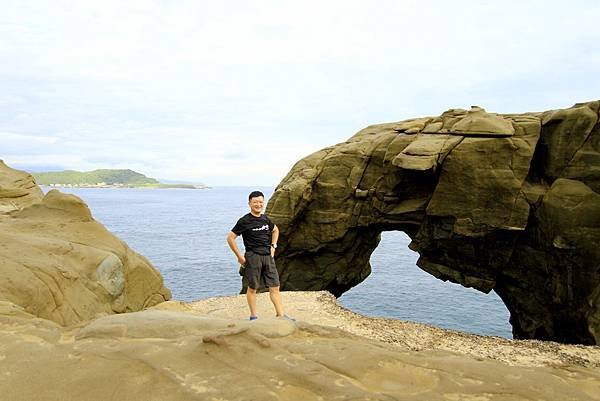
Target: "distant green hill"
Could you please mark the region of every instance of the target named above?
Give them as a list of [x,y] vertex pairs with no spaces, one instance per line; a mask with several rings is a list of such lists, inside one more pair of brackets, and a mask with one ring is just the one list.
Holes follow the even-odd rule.
[[162,183],[155,179],[129,169],[99,169],[94,171],[84,172],[69,170],[58,172],[48,172],[32,173],[39,185],[53,186],[96,187],[135,187],[158,188],[206,189],[210,188],[202,184],[194,185],[192,184]]
[[96,185],[100,184],[113,185],[138,186],[157,185],[161,184],[156,179],[150,178],[144,175],[128,169],[101,169],[87,172],[81,172],[72,170],[68,170],[60,172],[45,172],[33,174],[38,184],[45,185],[50,185],[54,184],[63,185]]

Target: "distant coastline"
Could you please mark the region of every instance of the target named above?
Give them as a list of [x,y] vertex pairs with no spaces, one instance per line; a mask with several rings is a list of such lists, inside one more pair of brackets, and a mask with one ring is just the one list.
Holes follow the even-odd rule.
[[161,189],[210,189],[212,187],[201,184],[197,185],[189,184],[161,184],[163,183],[152,185],[151,184],[145,185],[134,185],[117,183],[111,184],[100,183],[94,184],[84,183],[82,184],[37,184],[42,187],[53,188],[138,188]]
[[203,184],[177,183],[162,183],[155,179],[129,169],[100,169],[87,172],[83,172],[72,170],[68,170],[57,172],[41,172],[32,174],[38,185],[53,188],[141,188],[164,189],[207,189],[211,188]]

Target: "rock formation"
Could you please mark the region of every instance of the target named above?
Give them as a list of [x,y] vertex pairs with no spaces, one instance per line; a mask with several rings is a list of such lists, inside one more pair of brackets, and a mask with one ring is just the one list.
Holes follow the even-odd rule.
[[470,110],[450,109],[438,117],[418,118],[395,123],[372,125],[360,131],[344,143],[323,149],[299,161],[278,186],[267,207],[267,211],[281,229],[278,264],[283,290],[327,290],[338,296],[365,279],[371,272],[369,257],[378,244],[381,231],[402,230],[412,238],[410,248],[421,254],[417,266],[434,276],[485,292],[496,291],[510,311],[514,337],[553,340],[570,343],[600,344],[600,148],[599,101],[574,105],[569,109],[519,114],[494,114],[476,106]]
[[89,209],[78,197],[53,190],[44,195],[35,183],[31,175],[10,168],[0,161],[0,303],[22,309],[26,313],[64,325],[70,325],[107,314],[134,311],[162,302],[170,298],[170,291],[164,287],[162,277],[146,258],[136,253],[93,219]]

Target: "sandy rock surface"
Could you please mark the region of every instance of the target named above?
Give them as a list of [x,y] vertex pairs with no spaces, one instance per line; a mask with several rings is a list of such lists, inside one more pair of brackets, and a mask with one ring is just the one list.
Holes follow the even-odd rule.
[[[151,401],[190,400],[531,400],[600,400],[600,377],[595,350],[590,348],[585,363],[571,363],[564,359],[535,363],[512,356],[512,364],[476,355],[478,349],[497,347],[501,339],[488,339],[489,343],[477,344],[476,336],[464,336],[436,330],[430,327],[396,322],[405,331],[394,336],[388,330],[396,324],[382,319],[368,319],[337,308],[330,295],[322,293],[283,293],[284,300],[298,321],[272,318],[267,294],[259,295],[260,319],[252,322],[247,320],[244,296],[215,298],[188,304],[174,301],[165,302],[143,311],[106,316],[68,327],[29,315],[20,309],[0,306],[0,393],[4,399],[14,401],[49,400],[107,400],[118,399]],[[463,343],[472,343],[469,352],[452,352],[443,350],[442,342],[449,348],[454,338],[462,338]],[[409,349],[410,337],[418,333],[429,338],[419,351]],[[550,353],[533,345],[529,350],[532,355],[538,349],[542,356]],[[381,338],[386,342],[372,340],[368,335]],[[430,339],[438,337],[436,346]]]
[[[556,367],[567,366],[583,366],[593,368],[600,368],[600,346],[591,346],[569,345],[533,340],[509,340],[501,337],[483,336],[443,329],[429,325],[401,320],[363,316],[340,306],[333,295],[325,291],[317,292],[283,292],[286,313],[298,320],[312,324],[329,326],[344,330],[354,334],[393,345],[403,350],[417,351],[438,350],[454,352],[474,358],[487,358],[503,362],[509,365],[533,367],[550,366]],[[217,297],[190,303],[183,306],[201,314],[214,317],[243,319],[247,318],[248,312],[244,295],[224,297]],[[274,313],[267,294],[262,293],[258,297],[259,316],[273,317]],[[168,303],[164,303],[159,307],[167,307]]]

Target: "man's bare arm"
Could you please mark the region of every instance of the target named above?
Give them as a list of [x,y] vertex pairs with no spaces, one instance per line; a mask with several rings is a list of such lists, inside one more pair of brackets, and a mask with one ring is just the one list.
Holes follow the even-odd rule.
[[[271,244],[277,244],[277,243],[279,236],[279,230],[277,226],[275,225],[272,231],[272,235]],[[275,249],[272,245],[271,248],[271,256],[275,257],[274,256],[275,252]]]
[[245,264],[246,261],[244,256],[240,251],[237,245],[236,240],[238,236],[233,232],[230,231],[227,236],[227,242],[230,248],[236,256],[237,259],[240,264]]

